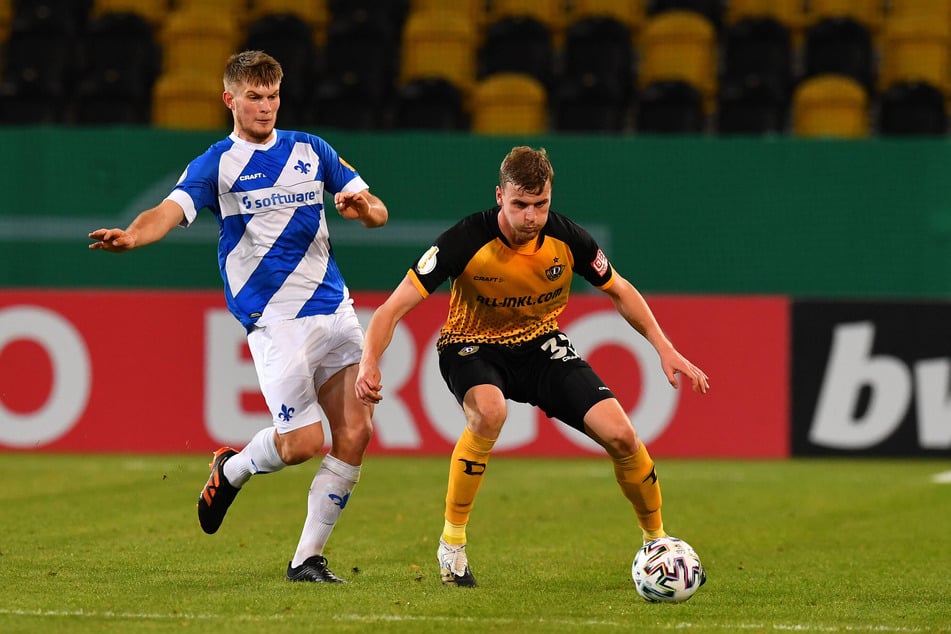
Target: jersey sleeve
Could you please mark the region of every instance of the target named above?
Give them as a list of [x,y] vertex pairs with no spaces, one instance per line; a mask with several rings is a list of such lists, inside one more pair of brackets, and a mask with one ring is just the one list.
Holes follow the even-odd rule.
[[356,192],[368,189],[368,186],[353,166],[346,162],[329,143],[319,137],[311,136],[312,144],[325,167],[324,179],[325,189],[328,193],[333,194],[344,191],[351,192]]
[[199,210],[206,207],[217,209],[218,204],[216,175],[217,171],[216,159],[210,151],[193,160],[185,169],[172,191],[166,198],[179,204],[184,212],[184,219],[181,226],[189,226],[195,219]]
[[457,277],[462,273],[473,254],[492,237],[485,227],[485,211],[465,218],[441,234],[413,265],[408,272],[409,278],[424,297],[434,292],[444,282],[448,279]]
[[578,224],[566,218],[562,217],[564,224],[567,240],[574,257],[574,272],[582,276],[591,284],[600,289],[606,289],[613,281],[614,275],[612,267],[607,257],[591,234]]

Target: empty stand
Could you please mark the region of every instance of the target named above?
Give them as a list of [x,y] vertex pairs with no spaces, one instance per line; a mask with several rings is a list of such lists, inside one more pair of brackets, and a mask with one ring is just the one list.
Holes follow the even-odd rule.
[[109,13],[134,13],[142,16],[146,19],[155,27],[161,26],[169,12],[169,4],[167,0],[94,0],[91,17],[95,18]]
[[607,15],[594,15],[577,19],[570,23],[566,30],[562,55],[562,76],[569,79],[563,88],[572,93],[587,93],[585,86],[598,86],[598,90],[604,89],[620,98],[622,107],[628,105],[635,85],[634,68],[634,54],[631,31],[627,24]]
[[557,82],[551,94],[552,126],[556,131],[577,132],[621,132],[627,127],[630,101],[628,93],[622,92],[618,82],[607,82],[602,75],[592,74],[562,76]]
[[298,0],[252,0],[249,15],[249,22],[253,22],[265,16],[276,15],[292,15],[304,21],[310,28],[312,32],[312,39],[316,46],[325,46],[327,26],[330,20],[330,15],[328,5],[328,0],[309,0],[305,2]]
[[572,0],[567,20],[566,29],[570,29],[573,22],[589,18],[608,18],[618,21],[628,29],[632,39],[632,44],[643,26],[646,16],[645,0]]
[[687,11],[696,13],[704,17],[718,30],[722,25],[725,9],[725,0],[654,0],[649,4],[648,13],[652,17],[669,11]]
[[725,26],[722,35],[722,51],[720,60],[721,74],[721,81],[732,81],[741,84],[749,80],[754,83],[768,83],[782,88],[786,95],[790,89],[793,76],[793,57],[792,36],[789,28],[777,19],[770,17],[746,17]]

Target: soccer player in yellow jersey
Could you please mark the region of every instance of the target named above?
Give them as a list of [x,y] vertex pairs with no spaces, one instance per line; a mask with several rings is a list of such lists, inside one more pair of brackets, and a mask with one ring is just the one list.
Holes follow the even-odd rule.
[[369,406],[382,400],[379,360],[391,340],[397,322],[448,279],[452,279],[449,313],[437,343],[441,374],[465,412],[467,424],[452,453],[443,531],[437,553],[444,585],[476,586],[465,551],[469,516],[493,446],[507,418],[506,399],[529,403],[596,440],[610,455],[621,490],[633,507],[645,542],[665,535],[661,514],[661,491],[652,460],[620,403],[558,327],[557,318],[567,303],[573,273],[579,274],[610,297],[620,315],[655,347],[670,385],[677,389],[681,373],[702,394],[709,389],[708,376],[674,349],[637,288],[615,271],[588,231],[566,217],[550,210],[553,169],[545,150],[522,146],[513,148],[501,163],[495,207],[466,217],[438,237],[384,303],[375,312],[369,324],[355,388],[358,397]]

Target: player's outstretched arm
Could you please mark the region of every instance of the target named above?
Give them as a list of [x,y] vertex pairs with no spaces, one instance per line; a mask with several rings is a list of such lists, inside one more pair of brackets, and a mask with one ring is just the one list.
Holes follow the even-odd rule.
[[704,372],[679,353],[664,333],[643,296],[631,283],[615,271],[615,280],[605,291],[612,299],[618,312],[629,324],[649,341],[658,353],[663,370],[670,384],[675,388],[680,387],[677,375],[681,374],[691,382],[693,390],[706,393],[709,388],[709,379]]
[[388,210],[382,200],[367,190],[358,192],[338,192],[334,197],[335,207],[343,218],[351,220],[358,219],[366,228],[374,228],[382,226],[388,221]]
[[380,358],[390,343],[397,323],[424,299],[407,275],[382,305],[374,312],[367,328],[362,356],[355,385],[356,396],[367,405],[379,403],[382,399],[381,373],[379,367]]
[[161,239],[173,228],[184,220],[184,211],[178,203],[170,200],[165,200],[157,206],[141,213],[125,230],[117,228],[108,229],[102,228],[91,232],[87,235],[93,242],[89,245],[89,249],[98,249],[116,253],[122,252],[148,245]]

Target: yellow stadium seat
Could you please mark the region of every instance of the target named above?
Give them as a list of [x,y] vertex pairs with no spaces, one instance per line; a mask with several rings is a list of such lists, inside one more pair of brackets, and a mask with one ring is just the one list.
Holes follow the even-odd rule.
[[153,89],[152,114],[152,124],[157,127],[177,129],[199,129],[220,130],[229,127],[229,113],[222,100],[223,88],[220,77],[186,70],[168,74],[162,74],[157,80]]
[[479,30],[483,29],[488,19],[487,9],[485,0],[411,0],[410,7],[411,13],[416,13],[430,11],[441,11],[456,12],[470,20]]
[[646,16],[645,0],[574,0],[571,6],[571,10],[568,15],[568,23],[572,23],[578,20],[590,17],[610,17],[620,22],[629,28],[632,34],[632,41],[636,41],[637,36],[643,27]]
[[434,10],[409,14],[403,28],[400,82],[424,78],[443,78],[450,81],[466,94],[470,94],[476,78],[477,46],[476,26],[458,12]]
[[824,19],[846,17],[854,19],[867,27],[874,34],[878,34],[883,25],[885,14],[882,0],[812,0],[808,3],[808,9],[806,13],[806,24],[813,24]]
[[802,81],[794,92],[792,107],[792,127],[795,135],[805,137],[860,138],[868,136],[869,130],[868,96],[863,86],[854,79],[839,75],[819,75]]
[[695,12],[672,10],[648,17],[641,35],[640,46],[639,86],[643,87],[659,81],[685,81],[695,86],[702,94],[708,106],[712,104],[716,94],[717,42],[714,26],[708,19]]
[[924,81],[939,89],[947,96],[951,96],[951,20],[945,19],[940,20],[921,15],[891,16],[886,22],[883,34],[879,77],[881,90],[886,90],[896,81]]
[[252,0],[249,16],[249,24],[254,21],[266,15],[275,14],[290,14],[295,15],[303,20],[311,27],[315,43],[320,46],[325,45],[326,41],[327,27],[330,20],[330,15],[328,5],[328,0],[309,0],[305,2],[298,0]]
[[12,5],[12,0],[0,0],[0,44],[7,41],[11,28],[13,10]]
[[154,26],[160,26],[170,11],[168,0],[94,0],[91,16],[96,17],[106,13],[115,13],[130,12],[144,16]]
[[216,77],[220,77],[229,56],[236,51],[241,34],[235,18],[210,6],[197,5],[188,8],[175,10],[168,14],[164,23],[160,37],[163,53],[163,72],[170,73],[186,69],[210,74]]
[[951,21],[951,0],[889,0],[888,9],[886,16],[886,23],[894,18],[923,17],[941,21]]
[[537,134],[545,132],[548,127],[547,93],[542,83],[529,75],[517,73],[497,73],[482,80],[476,85],[473,98],[472,130],[477,133],[486,134]]

